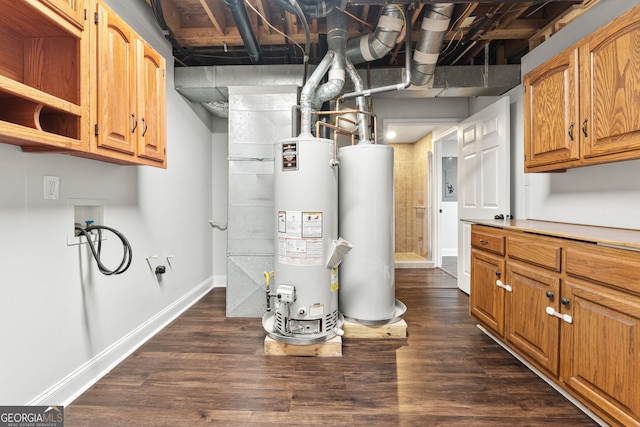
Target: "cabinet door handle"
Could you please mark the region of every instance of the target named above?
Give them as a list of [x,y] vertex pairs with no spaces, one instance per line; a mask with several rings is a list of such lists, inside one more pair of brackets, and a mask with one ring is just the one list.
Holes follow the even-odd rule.
[[582,131],[585,137],[588,137],[587,128],[588,117],[585,117],[585,118],[582,124]]
[[557,312],[554,308],[550,307],[546,307],[546,313],[553,316],[560,318],[566,322],[568,323],[572,323],[572,318],[570,315],[564,314]]
[[509,285],[504,284],[501,280],[496,280],[496,286],[497,286],[504,289],[509,292],[512,292],[512,287]]
[[573,141],[574,141],[573,129],[575,124],[575,122],[571,122],[571,123],[568,129],[568,134],[572,142]]
[[570,300],[566,298],[564,298],[564,297],[560,299],[560,303],[565,306],[568,306],[570,302]]
[[137,121],[135,114],[136,113],[131,113],[132,125],[131,133],[134,133],[136,129],[138,124]]
[[546,291],[545,294],[547,298],[552,299],[553,299],[554,295],[554,292],[550,291]]
[[144,137],[148,129],[148,127],[147,122],[146,122],[144,117],[142,117],[141,122],[142,120],[143,129],[142,133],[142,137]]

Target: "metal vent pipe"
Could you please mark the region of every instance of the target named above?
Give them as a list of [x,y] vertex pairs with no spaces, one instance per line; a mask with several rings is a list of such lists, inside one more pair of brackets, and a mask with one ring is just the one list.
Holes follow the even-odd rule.
[[433,84],[433,77],[437,62],[444,38],[447,33],[453,11],[454,4],[450,3],[433,4],[430,9],[424,16],[413,57],[411,68],[411,84],[418,86],[423,86],[429,84]]
[[[337,97],[343,89],[345,81],[345,70],[347,35],[346,25],[347,21],[345,14],[333,9],[327,16],[328,35],[327,40],[329,49],[327,53],[302,89],[300,98],[301,114],[301,134],[310,134],[312,126],[312,114],[314,109],[319,109],[323,102]],[[320,86],[320,82],[328,70],[328,81]]]
[[264,64],[262,53],[249,19],[243,0],[225,0],[225,3],[229,9],[233,17],[250,58],[252,64]]
[[378,23],[374,31],[357,38],[349,40],[347,47],[347,56],[353,64],[357,64],[380,59],[390,52],[396,44],[397,39],[404,25],[404,13],[403,6],[393,5],[385,5]]

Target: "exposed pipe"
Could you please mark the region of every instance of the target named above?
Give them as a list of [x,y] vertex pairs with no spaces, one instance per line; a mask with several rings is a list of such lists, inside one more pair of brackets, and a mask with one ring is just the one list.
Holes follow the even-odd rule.
[[[358,114],[358,133],[360,137],[359,144],[366,144],[371,143],[370,137],[368,107],[366,100],[364,96],[357,96],[356,101],[357,108],[360,112]],[[362,79],[358,73],[350,59],[347,56],[346,61],[346,69],[354,85],[355,90],[360,92],[364,89],[364,85]]]
[[347,56],[353,64],[357,64],[380,59],[390,52],[396,44],[396,41],[404,25],[403,8],[402,6],[392,4],[384,7],[382,14],[374,31],[357,38],[349,40],[347,47]]
[[401,83],[371,89],[361,90],[344,94],[341,98],[346,99],[354,98],[362,96],[368,97],[374,94],[406,89],[411,83],[411,51],[412,43],[410,23],[411,21],[411,12],[407,10],[405,18],[407,27],[405,39],[405,81]]
[[423,86],[429,83],[433,84],[433,78],[436,66],[443,41],[449,26],[454,7],[452,3],[433,4],[430,10],[426,13],[423,19],[419,36],[414,53],[411,67],[412,71],[411,84],[418,86]]
[[264,63],[261,50],[250,22],[243,0],[225,0],[225,3],[230,10],[248,53],[252,64],[262,64]]
[[320,108],[321,104],[338,96],[344,87],[345,79],[345,65],[347,40],[348,36],[347,29],[347,19],[346,15],[335,9],[327,15],[327,25],[328,29],[327,36],[327,42],[329,51],[333,51],[335,56],[328,74],[328,81],[319,87],[316,94],[317,99],[316,108]]
[[307,83],[303,86],[300,97],[300,108],[301,116],[300,131],[301,135],[311,134],[314,95],[319,83],[329,68],[334,58],[335,54],[333,51],[329,51],[318,65],[307,81]]

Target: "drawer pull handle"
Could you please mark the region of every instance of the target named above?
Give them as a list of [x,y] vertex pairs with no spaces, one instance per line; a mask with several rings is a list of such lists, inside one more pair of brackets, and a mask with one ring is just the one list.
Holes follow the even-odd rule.
[[482,245],[486,245],[490,243],[488,242],[490,241],[481,239],[479,241]]
[[572,323],[572,317],[569,315],[560,313],[556,311],[551,307],[546,307],[546,313],[550,315],[555,316],[562,319],[563,320],[568,323]]
[[504,284],[501,280],[496,280],[496,286],[497,286],[504,289],[509,292],[512,292],[512,287],[509,285]]

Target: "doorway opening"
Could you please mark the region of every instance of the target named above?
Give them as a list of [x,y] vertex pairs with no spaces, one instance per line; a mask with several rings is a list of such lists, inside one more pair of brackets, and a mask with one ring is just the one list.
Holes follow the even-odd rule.
[[433,263],[430,257],[429,231],[430,227],[429,194],[429,172],[431,168],[429,162],[432,145],[431,140],[431,133],[412,143],[392,143],[394,150],[395,248],[395,268],[433,268]]
[[458,184],[457,180],[458,152],[458,136],[457,126],[434,131],[434,190],[431,194],[435,220],[433,233],[434,249],[434,264],[453,276],[457,278],[458,250]]

